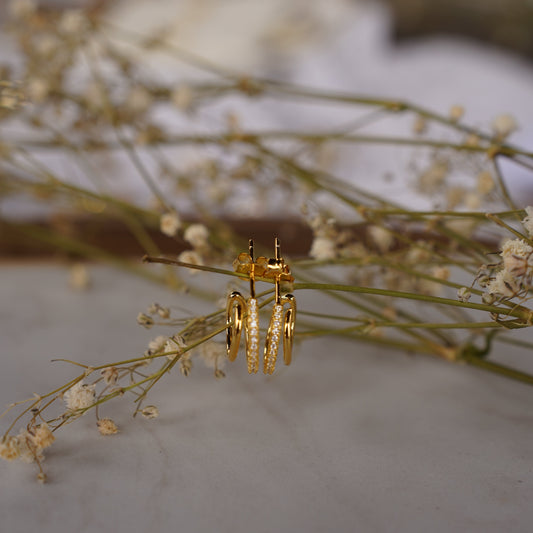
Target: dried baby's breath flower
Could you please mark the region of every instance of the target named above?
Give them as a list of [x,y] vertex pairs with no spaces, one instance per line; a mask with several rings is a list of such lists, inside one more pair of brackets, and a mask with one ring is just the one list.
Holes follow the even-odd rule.
[[154,355],[159,353],[163,351],[166,343],[168,341],[168,337],[164,336],[157,336],[156,338],[149,342],[148,347],[149,356],[150,355]]
[[184,239],[188,242],[195,248],[201,248],[206,246],[208,241],[209,233],[207,227],[202,224],[192,224],[184,231]]
[[448,164],[444,161],[436,161],[419,176],[418,183],[421,192],[428,194],[435,193],[438,188],[443,184],[449,171]]
[[148,145],[164,141],[166,133],[164,129],[160,125],[152,124],[147,124],[147,125],[139,129],[136,138],[136,142],[141,145]]
[[481,298],[483,303],[487,305],[489,305],[493,304],[496,299],[496,295],[489,292],[484,292]]
[[331,239],[327,237],[323,237],[317,236],[313,241],[309,255],[315,259],[321,261],[325,261],[337,258],[337,252],[335,243]]
[[470,134],[466,137],[465,142],[465,146],[475,147],[479,146],[480,142],[480,138],[478,135],[474,134]]
[[362,331],[365,335],[369,335],[369,336],[378,338],[383,336],[383,330],[376,325],[374,321],[371,321],[369,324],[364,327]]
[[380,226],[373,225],[368,228],[368,232],[369,236],[374,243],[377,247],[382,253],[387,252],[391,247],[394,242],[394,237],[392,233],[387,229]]
[[[179,262],[189,263],[195,265],[203,265],[204,263],[201,256],[197,252],[193,250],[184,250],[178,257]],[[197,271],[193,269],[189,269],[191,274],[197,274]]]
[[10,82],[6,81],[0,81],[0,108],[11,110],[15,110],[21,106],[25,99],[25,96],[22,90],[16,85]]
[[368,251],[365,247],[363,243],[359,242],[354,242],[342,247],[339,254],[343,257],[362,259],[368,256]]
[[463,106],[457,105],[455,105],[451,107],[449,114],[450,119],[455,122],[459,121],[463,116],[465,111]]
[[146,112],[151,106],[153,102],[153,98],[150,92],[146,88],[139,86],[135,86],[128,94],[125,100],[125,106],[127,110],[135,114],[142,114]]
[[447,220],[445,224],[447,228],[461,235],[466,237],[470,237],[474,229],[476,224],[475,220],[467,218],[463,219],[458,218],[456,219]]
[[154,324],[154,320],[149,316],[143,313],[139,313],[137,317],[137,323],[148,329],[150,329]]
[[533,237],[533,207],[529,206],[528,205],[525,209],[527,216],[522,220],[522,224],[527,232],[529,237]]
[[170,318],[170,309],[165,307],[159,307],[159,310],[158,308],[157,313],[161,318],[166,319]]
[[37,448],[45,448],[50,446],[55,440],[55,436],[46,423],[43,423],[38,426],[31,437],[34,444]]
[[98,112],[106,108],[108,101],[108,96],[106,87],[99,82],[90,82],[87,87],[84,94],[84,98],[88,108],[94,112]]
[[502,245],[502,250],[500,255],[505,259],[510,256],[513,255],[521,257],[527,257],[533,252],[533,248],[526,242],[522,239],[507,239]]
[[477,183],[476,187],[479,194],[484,195],[488,194],[494,190],[495,186],[495,182],[490,172],[486,171],[482,171],[477,177]]
[[15,110],[19,103],[19,99],[17,95],[14,91],[6,90],[2,90],[0,87],[0,108],[11,110]]
[[161,232],[168,236],[172,237],[176,235],[182,224],[182,223],[176,212],[172,211],[173,212],[164,213],[160,218],[160,228]]
[[188,353],[183,354],[180,360],[180,371],[183,375],[187,377],[190,373],[192,369],[192,367],[191,352],[186,352]]
[[115,423],[112,419],[108,418],[98,419],[97,424],[98,430],[100,434],[106,436],[116,434],[118,433],[118,429]]
[[211,340],[204,343],[200,346],[200,355],[203,360],[205,364],[208,368],[220,369],[224,367],[226,360],[227,356],[227,352],[225,344]]
[[159,412],[158,408],[154,405],[150,405],[145,407],[140,411],[142,416],[145,418],[149,419],[153,419],[158,417],[159,416]]
[[25,18],[33,14],[37,9],[37,2],[34,0],[12,0],[9,5],[9,12],[12,17],[16,19],[20,19]]
[[368,333],[370,337],[380,338],[384,336],[384,332],[383,328],[378,327],[374,327]]
[[30,101],[36,103],[41,103],[45,101],[49,94],[51,89],[49,81],[44,78],[37,77],[29,79],[26,88],[26,93]]
[[511,273],[504,269],[500,271],[496,274],[495,278],[490,281],[487,288],[488,293],[497,296],[501,296],[510,298],[516,295],[519,290],[519,286]]
[[169,360],[173,360],[180,355],[183,350],[188,346],[182,336],[178,335],[175,335],[167,339],[163,352],[164,352]]
[[490,282],[490,276],[488,275],[481,275],[477,278],[477,282],[478,284],[481,288],[486,288]]
[[101,375],[103,376],[104,382],[105,384],[109,385],[113,385],[117,383],[119,375],[119,372],[117,368],[113,366],[111,366],[101,370]]
[[81,291],[86,290],[91,286],[91,279],[89,271],[85,265],[81,263],[75,263],[71,268],[69,273],[69,277],[68,284],[72,289]]
[[512,115],[508,114],[503,114],[495,117],[491,124],[491,128],[495,135],[501,139],[505,139],[507,137],[512,133],[518,129],[518,125],[516,121]]
[[90,407],[94,403],[95,397],[95,385],[85,384],[82,379],[66,391],[63,396],[67,408],[73,411]]
[[[416,285],[418,290],[416,291],[424,294],[434,296],[441,296],[443,287],[440,283],[424,279],[419,279]],[[410,286],[406,289],[410,292],[413,290]]]
[[451,187],[446,190],[447,203],[448,209],[454,209],[463,202],[465,195],[465,189],[459,186],[457,187]]
[[426,243],[420,241],[416,241],[416,245],[408,250],[405,259],[408,264],[418,265],[423,263],[427,263],[431,259],[432,255],[431,251],[427,247]]
[[155,303],[150,304],[147,309],[146,312],[148,315],[152,315],[157,314],[161,306],[157,302],[153,302]]
[[480,208],[481,204],[481,197],[475,192],[470,192],[465,195],[465,203],[466,207],[470,210],[477,210]]
[[511,275],[518,276],[525,274],[528,258],[533,254],[533,248],[523,240],[519,239],[510,240],[510,239],[503,243],[501,255],[503,259],[503,264],[504,270],[508,271]]
[[42,56],[52,56],[57,50],[61,44],[61,42],[55,35],[47,34],[37,36],[34,42],[35,48],[36,53]]
[[20,450],[17,437],[13,436],[9,436],[0,441],[0,458],[10,461],[17,459],[20,455]]
[[457,296],[459,300],[463,302],[467,302],[470,298],[471,294],[470,290],[466,287],[461,287],[457,292]]
[[393,321],[397,319],[397,315],[398,315],[397,311],[394,307],[390,306],[386,306],[388,307],[384,307],[381,311],[382,316],[387,319],[391,321]]
[[34,462],[36,460],[40,462],[44,460],[44,456],[42,452],[42,448],[36,446],[33,442],[32,436],[27,429],[22,429],[17,436],[17,443],[20,453],[20,458],[23,462],[30,463]]
[[450,271],[448,267],[442,266],[438,266],[433,268],[432,275],[436,278],[443,280],[445,280],[449,279],[450,275]]
[[179,110],[184,111],[188,111],[191,107],[193,100],[193,94],[190,86],[184,84],[180,84],[172,93],[170,98],[172,102]]
[[70,9],[64,11],[60,19],[58,28],[60,32],[66,35],[76,36],[83,32],[86,28],[88,22],[86,17],[82,10],[76,9]]

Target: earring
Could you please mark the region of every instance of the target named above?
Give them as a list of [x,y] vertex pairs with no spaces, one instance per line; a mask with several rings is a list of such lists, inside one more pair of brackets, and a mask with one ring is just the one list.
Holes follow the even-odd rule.
[[226,340],[228,359],[232,362],[237,358],[243,326],[245,330],[247,367],[250,374],[259,372],[259,323],[258,304],[255,294],[255,274],[261,275],[264,268],[254,261],[253,239],[249,239],[249,253],[240,253],[234,265],[236,271],[249,274],[250,280],[250,297],[248,301],[237,291],[232,292],[228,298],[226,310],[226,323],[227,329]]
[[[283,344],[284,362],[287,366],[291,363],[292,355],[292,350],[296,312],[296,298],[291,294],[287,294],[281,297],[281,281],[293,281],[294,279],[290,273],[290,269],[281,256],[279,239],[276,236],[275,243],[275,257],[268,260],[265,271],[262,275],[266,278],[274,278],[275,282],[275,302],[266,337],[263,360],[263,370],[265,374],[272,374],[275,368],[281,335],[283,335]],[[285,304],[288,304],[288,309],[284,310]]]

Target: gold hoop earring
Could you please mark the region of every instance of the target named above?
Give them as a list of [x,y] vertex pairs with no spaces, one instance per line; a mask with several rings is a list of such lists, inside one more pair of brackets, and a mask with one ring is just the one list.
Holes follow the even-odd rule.
[[258,372],[259,366],[259,323],[258,304],[255,293],[255,275],[256,265],[254,261],[254,255],[253,240],[249,239],[249,256],[251,260],[250,265],[250,298],[248,299],[246,323],[246,356],[248,371],[250,374]]
[[226,309],[226,339],[227,357],[232,363],[236,358],[238,353],[243,326],[243,316],[246,310],[246,302],[243,296],[237,291],[233,291],[228,297]]
[[[263,360],[263,370],[265,374],[270,374],[274,373],[281,337],[283,337],[283,344],[284,364],[289,365],[292,359],[292,350],[296,313],[296,298],[291,294],[281,296],[281,281],[288,281],[292,282],[295,279],[291,276],[289,267],[281,256],[279,239],[275,238],[275,257],[269,260],[263,277],[275,279],[275,301],[266,336]],[[285,304],[288,304],[288,309],[284,310]]]
[[226,310],[227,346],[228,359],[233,362],[237,357],[243,326],[245,331],[246,345],[246,357],[249,374],[257,373],[259,368],[259,323],[258,302],[255,293],[255,274],[263,269],[254,261],[254,253],[253,240],[249,239],[249,253],[240,253],[234,265],[236,271],[249,274],[250,280],[250,296],[247,301],[239,292],[235,291],[229,295]]

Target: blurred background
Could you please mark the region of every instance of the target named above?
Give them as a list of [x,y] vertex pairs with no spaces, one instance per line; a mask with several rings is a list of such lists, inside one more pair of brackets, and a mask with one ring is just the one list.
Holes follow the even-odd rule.
[[[130,41],[143,36],[163,35],[166,43],[193,54],[222,69],[315,88],[373,97],[405,100],[446,115],[454,105],[463,108],[465,123],[487,131],[495,115],[512,115],[518,127],[511,141],[524,148],[533,145],[533,108],[530,97],[533,86],[533,3],[528,0],[489,0],[468,2],[423,0],[323,0],[309,1],[213,0],[123,0],[41,0],[36,3],[41,11],[63,13],[81,7],[105,23],[108,38],[115,39],[116,50],[133,53],[143,67],[132,75],[131,82],[151,80],[171,86],[212,81],[210,74],[157,49],[132,50]],[[203,105],[195,114],[176,117],[156,111],[158,126],[167,125],[175,131],[211,134],[233,126],[246,130],[260,129],[317,131],[325,128],[358,129],[357,121],[365,121],[367,115],[336,106],[298,104],[268,100],[257,104],[246,99],[231,97]],[[332,146],[321,151],[319,163],[340,178],[411,206],[442,207],[438,199],[422,198],[412,185],[429,156],[392,146]],[[229,218],[236,213],[250,221],[257,232],[282,219],[288,224],[285,234],[303,254],[308,250],[312,239],[307,227],[299,222],[301,205],[281,205],[275,194],[268,199],[240,185],[228,202],[219,201],[212,189],[204,189],[209,209]],[[144,183],[131,175],[131,168],[117,158],[100,159],[99,168],[114,175],[108,191],[143,207],[150,206],[151,196]],[[9,220],[43,220],[66,209],[27,197],[11,196],[0,201],[1,215]],[[21,50],[12,37],[18,23],[8,18],[24,1],[1,4],[0,17],[9,29],[0,34],[0,60],[16,73],[20,72]],[[521,207],[533,202],[530,170],[502,161],[502,173],[513,197]],[[370,120],[367,131],[373,134],[412,136],[412,118],[404,120]],[[194,173],[205,154],[198,156],[198,149],[189,147],[166,153],[183,172]],[[44,156],[48,165],[74,183],[88,183],[62,153]],[[14,142],[35,134],[19,124],[2,125],[1,136]],[[184,194],[175,198],[175,207],[186,219],[198,218],[198,211]],[[14,255],[28,249],[19,239],[4,241],[3,249]],[[78,73],[81,84],[88,68],[82,64]],[[464,171],[454,178],[459,182],[468,179]],[[437,129],[432,131],[446,141],[449,137]],[[110,239],[109,230],[94,238]],[[164,248],[164,236],[153,236]],[[329,206],[342,219],[337,206]]]

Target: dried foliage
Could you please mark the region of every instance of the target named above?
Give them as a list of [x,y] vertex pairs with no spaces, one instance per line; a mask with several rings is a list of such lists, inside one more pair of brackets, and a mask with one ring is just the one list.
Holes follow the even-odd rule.
[[[183,50],[172,48],[157,36],[138,36],[77,11],[45,14],[31,0],[14,0],[10,28],[21,52],[17,64],[0,68],[0,194],[6,205],[14,196],[44,209],[57,223],[49,230],[27,223],[17,229],[80,257],[104,261],[179,290],[202,290],[172,266],[139,265],[86,243],[83,235],[73,235],[59,215],[73,213],[121,219],[149,255],[161,255],[148,230],[156,230],[189,246],[176,264],[238,279],[247,275],[220,268],[242,251],[243,244],[223,221],[222,213],[274,213],[304,218],[315,236],[308,258],[291,261],[296,296],[302,290],[323,291],[339,302],[338,316],[301,308],[295,336],[341,335],[355,340],[436,356],[454,362],[463,362],[533,385],[533,377],[487,358],[494,342],[532,346],[514,338],[511,330],[531,327],[533,316],[529,301],[533,277],[533,211],[517,209],[506,188],[499,163],[504,157],[533,170],[533,154],[507,142],[518,125],[508,114],[486,120],[491,129],[485,132],[466,125],[467,110],[455,104],[445,117],[408,102],[325,92],[226,71]],[[5,431],[0,446],[0,457],[37,462],[40,482],[45,480],[42,451],[53,443],[58,429],[93,410],[100,434],[113,436],[119,429],[112,419],[100,416],[101,405],[115,397],[133,396],[136,414],[155,419],[160,411],[155,405],[143,405],[151,388],[177,364],[183,376],[191,375],[194,359],[201,358],[218,379],[224,376],[225,346],[214,338],[225,331],[225,314],[220,308],[205,316],[177,316],[167,307],[155,303],[137,317],[141,327],[173,326],[176,335],[156,337],[139,357],[91,367],[71,360],[81,374],[53,391],[10,405],[7,414],[19,411]],[[335,175],[335,148],[354,145],[391,146],[415,151],[416,164],[410,168],[411,185],[436,208],[425,211],[410,209],[357,184],[358,175],[344,180]],[[249,118],[228,111],[227,100],[246,110],[270,102],[342,106],[356,118],[350,126],[301,131],[248,128]],[[158,80],[141,59],[154,49],[198,68],[203,74],[198,79]],[[406,136],[388,137],[372,133],[371,127],[380,120],[409,120]],[[70,280],[74,288],[87,289],[91,282],[83,265],[76,265]],[[272,302],[272,289],[258,295],[261,308]],[[131,182],[143,183],[144,192],[133,198]],[[6,228],[15,223],[3,215]],[[210,129],[202,116],[208,110]]]

